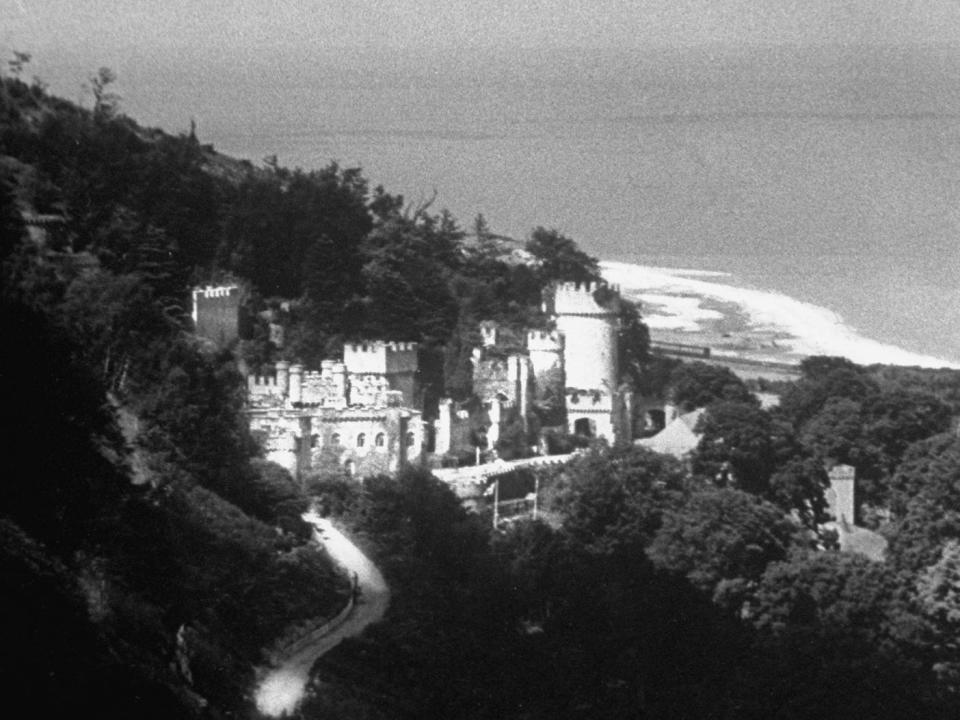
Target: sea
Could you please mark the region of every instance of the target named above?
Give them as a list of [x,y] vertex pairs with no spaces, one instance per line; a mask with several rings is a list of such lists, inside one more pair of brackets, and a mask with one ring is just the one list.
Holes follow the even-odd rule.
[[[367,50],[337,48],[187,51],[159,56],[132,49],[111,59],[123,110],[143,123],[182,133],[195,121],[200,141],[258,164],[274,154],[282,164],[313,170],[332,162],[363,169],[365,177],[416,206],[433,198],[433,210],[448,209],[467,228],[480,213],[494,232],[522,239],[536,226],[556,228],[602,260],[631,265],[700,271],[702,281],[770,296],[770,305],[818,312],[844,331],[845,344],[819,349],[849,354],[851,337],[865,340],[855,359],[960,367],[960,48],[937,46],[709,47],[661,49],[533,48],[415,51],[402,48]],[[40,75],[52,62],[60,79],[74,58],[37,58]],[[631,275],[619,265],[618,281],[629,286]]]

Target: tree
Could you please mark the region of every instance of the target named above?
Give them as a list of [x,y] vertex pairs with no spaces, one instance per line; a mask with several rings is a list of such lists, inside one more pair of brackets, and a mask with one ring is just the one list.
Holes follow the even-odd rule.
[[863,459],[866,442],[861,414],[861,404],[847,398],[835,397],[827,400],[817,414],[804,424],[800,437],[800,442],[819,458],[837,463],[849,464],[857,467]]
[[29,53],[15,50],[13,53],[13,58],[8,60],[7,64],[12,75],[18,79],[26,66],[30,61],[33,56]]
[[0,353],[0,377],[4,377],[3,402],[15,420],[6,431],[7,460],[14,467],[29,469],[28,475],[2,485],[0,500],[2,510],[27,532],[57,548],[79,547],[100,538],[99,529],[112,517],[127,481],[124,474],[125,448],[102,384],[80,359],[79,349],[64,331],[40,313],[19,303],[3,302],[1,326],[17,338],[17,351]]
[[904,391],[890,391],[873,396],[864,402],[863,409],[866,437],[884,453],[888,472],[892,472],[910,444],[950,429],[951,412],[948,406],[930,394]]
[[603,554],[636,553],[650,542],[659,527],[662,513],[678,501],[682,485],[682,469],[673,459],[641,448],[606,449],[596,447],[578,457],[564,468],[560,477],[554,484],[550,506],[563,514],[563,531],[590,553]]
[[89,83],[87,87],[94,97],[94,105],[93,109],[94,119],[98,121],[111,120],[115,114],[121,97],[108,89],[117,79],[116,74],[109,67],[100,67],[97,72],[89,77]]
[[647,552],[656,566],[684,575],[698,589],[725,603],[740,595],[733,588],[743,589],[746,583],[758,580],[769,563],[785,559],[789,550],[797,541],[798,528],[784,516],[780,509],[753,495],[729,488],[706,488],[691,494],[683,505],[664,514],[662,523]]
[[637,305],[627,300],[621,300],[620,307],[620,328],[618,341],[619,365],[621,372],[621,381],[629,384],[634,390],[639,391],[644,383],[649,355],[650,336],[648,327],[642,322]]
[[924,647],[922,618],[916,613],[908,595],[909,584],[889,566],[852,553],[818,552],[771,564],[759,580],[742,615],[759,632],[754,672],[746,671],[756,689],[772,700],[771,710],[758,716],[813,717],[825,707],[846,717],[901,718],[916,716],[948,718],[950,703],[940,700],[930,672],[930,658]]
[[22,218],[16,203],[14,191],[15,179],[12,173],[2,172],[0,176],[0,262],[5,261],[21,243],[25,234],[25,229]]
[[846,398],[853,401],[860,402],[877,393],[879,388],[876,382],[860,367],[843,358],[816,356],[805,359],[801,364],[802,377],[796,382],[781,396],[780,413],[791,420],[798,429],[822,408],[830,398]]
[[365,335],[373,337],[388,337],[400,340],[446,339],[455,325],[457,316],[456,300],[450,288],[451,268],[456,250],[457,237],[450,229],[436,226],[431,222],[415,223],[401,219],[388,222],[374,230],[364,243],[364,260],[363,275],[369,296]]
[[300,517],[309,508],[309,499],[287,470],[275,463],[254,457],[251,461],[251,481],[244,490],[242,498],[238,498],[240,507],[251,515],[264,521],[304,536],[309,536],[309,530]]
[[727,367],[698,362],[684,362],[673,369],[669,379],[669,387],[674,402],[686,412],[706,406],[716,401],[725,401],[749,404],[759,407],[759,403],[743,381]]
[[770,481],[770,496],[773,502],[788,511],[795,511],[805,526],[814,531],[828,519],[826,512],[827,508],[824,492],[829,486],[829,477],[822,462],[814,457],[797,457],[790,460],[773,474]]
[[552,281],[559,282],[569,281],[580,282],[600,280],[599,261],[580,250],[574,241],[553,229],[548,230],[539,226],[532,231],[525,248],[534,258],[537,264],[537,272],[543,286]]
[[693,459],[693,471],[720,484],[729,484],[749,492],[763,495],[768,494],[770,477],[782,463],[798,453],[790,430],[777,422],[765,411],[752,404],[722,401],[710,405],[697,426],[702,435]]
[[908,450],[891,483],[890,506],[896,520],[885,531],[890,541],[888,556],[895,565],[915,572],[936,562],[944,544],[952,540],[960,540],[960,437],[944,434],[917,443]]
[[922,614],[933,627],[935,635],[933,643],[936,656],[934,669],[940,680],[954,697],[960,700],[960,540],[951,540],[943,545],[940,556],[936,563],[926,568],[919,577],[916,588]]

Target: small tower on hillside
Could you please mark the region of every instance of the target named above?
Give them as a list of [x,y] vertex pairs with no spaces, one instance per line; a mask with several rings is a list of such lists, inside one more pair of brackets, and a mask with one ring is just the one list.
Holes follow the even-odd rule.
[[234,342],[239,337],[240,319],[240,289],[235,284],[226,286],[209,286],[194,289],[192,293],[192,316],[196,335],[211,341],[222,347]]

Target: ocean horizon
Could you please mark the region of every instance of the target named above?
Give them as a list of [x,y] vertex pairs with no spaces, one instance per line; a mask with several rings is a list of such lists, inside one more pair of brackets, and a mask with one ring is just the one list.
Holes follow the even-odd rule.
[[[300,57],[275,53],[173,58],[132,54],[116,59],[124,110],[143,123],[182,133],[194,118],[201,142],[257,163],[274,154],[282,164],[313,170],[333,162],[362,169],[369,181],[416,204],[437,194],[433,209],[448,208],[465,228],[482,212],[493,231],[520,238],[539,225],[556,228],[604,261],[727,273],[723,284],[789,298],[831,314],[850,333],[893,349],[889,357],[918,357],[960,362],[960,50],[939,47],[829,46],[610,52],[585,49],[468,54],[326,51]],[[854,347],[837,343],[838,355]]]

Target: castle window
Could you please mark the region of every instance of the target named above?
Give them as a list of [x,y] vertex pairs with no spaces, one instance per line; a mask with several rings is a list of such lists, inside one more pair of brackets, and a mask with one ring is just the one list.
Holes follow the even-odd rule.
[[385,433],[378,433],[375,438],[375,443],[376,447],[384,447],[385,443]]
[[365,447],[366,437],[364,433],[360,433],[357,437],[356,441],[356,445],[359,449]]
[[406,436],[406,447],[412,447],[415,442],[415,436],[413,432],[408,432]]
[[334,445],[339,445],[341,440],[340,435],[339,433],[334,433],[331,437],[331,443]]
[[310,436],[310,444],[311,448],[315,448],[318,446],[319,440],[319,436],[315,434],[314,434]]

